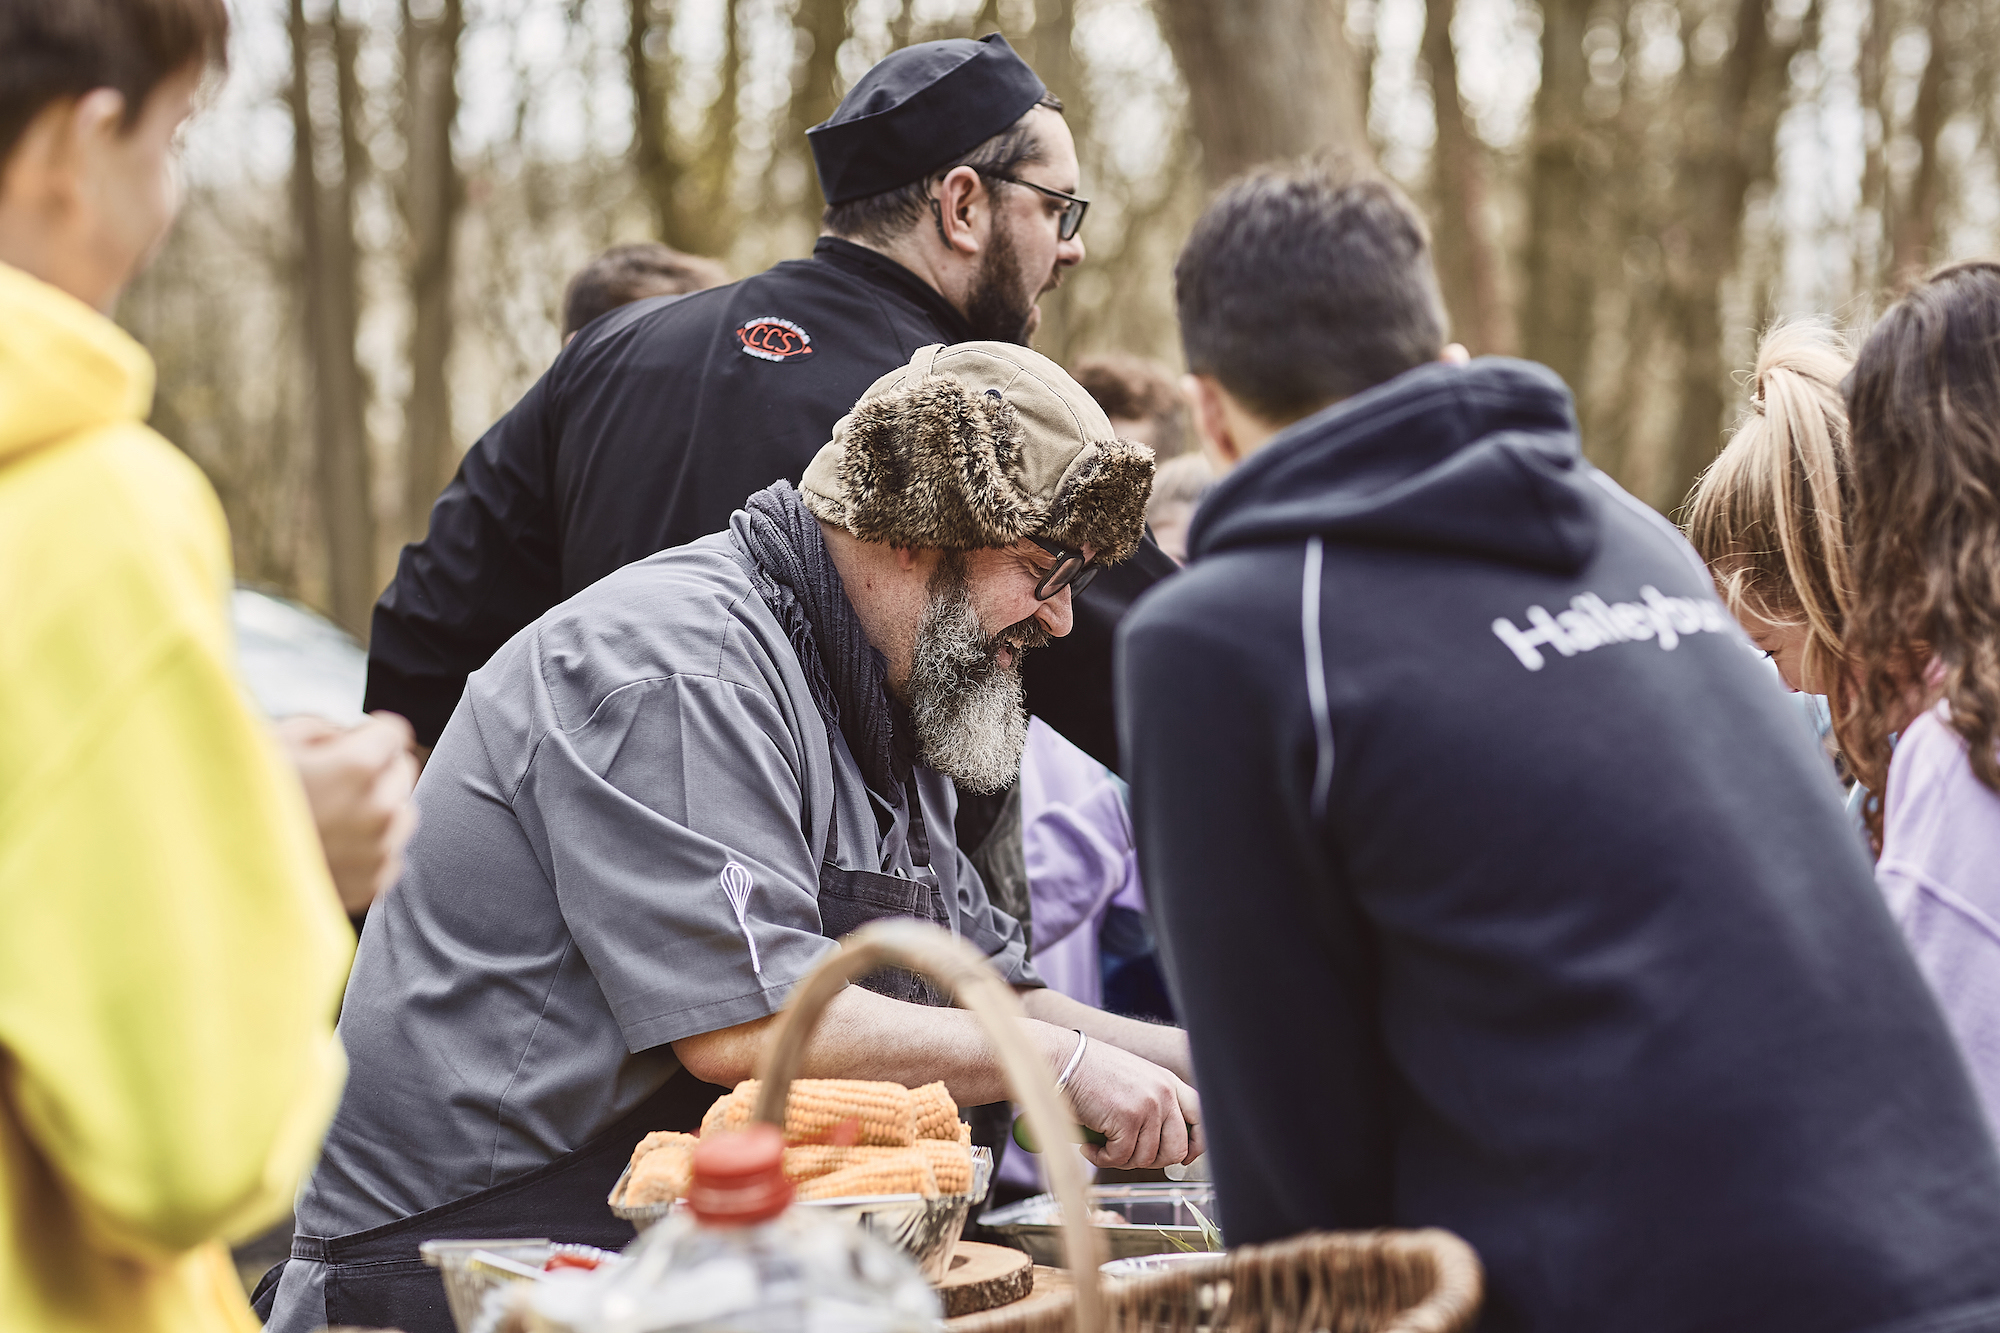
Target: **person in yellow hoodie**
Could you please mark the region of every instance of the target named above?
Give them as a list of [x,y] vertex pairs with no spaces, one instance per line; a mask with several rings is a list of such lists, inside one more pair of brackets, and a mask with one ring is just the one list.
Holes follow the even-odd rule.
[[231,578],[225,525],[214,492],[188,460],[142,424],[153,388],[150,358],[102,313],[159,242],[175,213],[172,139],[227,38],[223,0],[0,0],[0,1331],[216,1333],[257,1328],[221,1243],[281,1219],[334,1107],[344,1070],[331,1025],[352,947],[302,785],[234,680],[224,598]]

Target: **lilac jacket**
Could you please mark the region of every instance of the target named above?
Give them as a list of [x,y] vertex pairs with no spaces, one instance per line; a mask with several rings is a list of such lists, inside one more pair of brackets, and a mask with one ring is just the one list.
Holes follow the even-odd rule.
[[2000,1134],[2000,795],[1983,785],[1971,771],[1964,742],[1950,727],[1943,704],[1912,722],[1897,742],[1887,780],[1883,852],[1876,869],[1876,881],[1949,1020],[1991,1124]]

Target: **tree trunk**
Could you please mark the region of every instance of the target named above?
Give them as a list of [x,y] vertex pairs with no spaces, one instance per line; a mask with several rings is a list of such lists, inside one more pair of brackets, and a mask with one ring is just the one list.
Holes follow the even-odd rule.
[[742,68],[740,0],[726,0],[722,17],[725,38],[716,97],[708,110],[701,148],[690,174],[693,198],[681,222],[682,242],[694,253],[719,256],[727,252],[736,229],[736,210],[732,194],[735,171],[738,106]]
[[1785,100],[1785,75],[1797,42],[1773,43],[1767,24],[1767,0],[1737,0],[1734,38],[1712,87],[1694,90],[1686,150],[1677,172],[1681,196],[1688,204],[1684,221],[1671,228],[1666,253],[1668,318],[1682,347],[1679,423],[1653,503],[1664,511],[1679,507],[1697,475],[1719,451],[1725,426],[1727,369],[1722,362],[1721,282],[1739,263],[1744,209],[1751,186],[1771,174],[1775,156],[1775,135]]
[[1853,238],[1853,291],[1868,298],[1871,306],[1863,314],[1872,315],[1872,302],[1885,277],[1885,239],[1888,234],[1889,207],[1885,150],[1890,126],[1885,97],[1887,49],[1892,21],[1891,0],[1868,0],[1866,24],[1857,57],[1857,78],[1863,137],[1863,155],[1859,206],[1856,212],[1856,233]]
[[1088,124],[1089,110],[1082,74],[1073,47],[1077,0],[1035,0],[1034,26],[1028,39],[1023,45],[1023,54],[1051,92],[1064,102],[1065,114],[1081,151]]
[[655,235],[670,245],[683,246],[677,200],[683,169],[670,138],[667,107],[673,69],[667,38],[672,22],[672,0],[629,0],[626,50],[628,75],[633,101],[634,128],[632,150],[634,172],[653,212]]
[[[805,132],[830,117],[839,103],[837,52],[850,36],[853,0],[799,0],[793,21],[800,41],[810,48],[793,87],[785,124],[784,150],[803,161],[811,161]],[[816,227],[825,203],[815,173],[808,168],[796,209]]]
[[367,387],[355,352],[358,317],[358,258],[353,226],[353,194],[363,152],[354,119],[358,94],[353,67],[357,34],[343,23],[336,3],[325,43],[334,65],[336,104],[331,114],[340,131],[339,179],[323,184],[315,151],[316,129],[310,77],[317,29],[305,19],[302,0],[290,0],[293,76],[290,99],[294,128],[293,196],[306,304],[306,339],[312,389],[316,492],[328,553],[328,600],[333,619],[351,631],[365,637],[376,591],[371,482],[365,421]]
[[1948,25],[1950,6],[1946,0],[1931,0],[1927,13],[1928,57],[1919,83],[1909,131],[1919,150],[1918,162],[1906,196],[1897,209],[1891,234],[1890,279],[1899,290],[1918,280],[1927,266],[1936,231],[1937,214],[1942,202],[1942,174],[1939,161],[1939,134],[1949,115],[1945,102],[1945,89],[1950,70]]
[[[1064,103],[1063,115],[1075,140],[1082,174],[1081,192],[1087,197],[1101,189],[1102,181],[1096,179],[1096,146],[1090,135],[1091,108],[1086,85],[1073,48],[1076,0],[1036,0],[1033,28],[1026,41],[1017,45],[1049,90]],[[1078,286],[1069,281],[1040,298],[1042,320],[1034,340],[1036,348],[1059,361],[1068,361],[1075,345]],[[1134,221],[1128,214],[1123,218],[1119,237],[1086,234],[1090,270],[1101,273],[1104,261],[1115,256],[1112,245],[1121,245],[1131,237]]]
[[1588,72],[1582,41],[1593,0],[1542,0],[1542,75],[1533,106],[1534,126],[1528,202],[1529,220],[1520,315],[1525,356],[1551,367],[1580,398],[1587,387],[1594,318],[1595,287],[1592,271],[1590,142],[1583,101]]
[[1487,211],[1488,164],[1484,147],[1467,117],[1459,93],[1456,59],[1451,33],[1455,0],[1428,0],[1421,53],[1429,70],[1437,131],[1432,160],[1436,223],[1433,234],[1435,256],[1456,338],[1476,354],[1511,352],[1513,339],[1500,289],[1499,257]]
[[404,540],[418,541],[426,530],[430,506],[450,478],[455,464],[446,367],[451,345],[455,230],[463,195],[452,147],[452,132],[457,112],[456,58],[463,23],[462,0],[445,0],[439,16],[422,20],[413,15],[410,0],[402,0],[406,161],[402,200],[410,248],[409,285],[413,313],[409,345],[411,383],[405,406],[405,469],[401,519]]
[[1326,151],[1355,163],[1370,160],[1353,58],[1334,7],[1325,0],[1154,0],[1154,7],[1187,85],[1191,132],[1201,148],[1204,179],[1212,188],[1257,165]]

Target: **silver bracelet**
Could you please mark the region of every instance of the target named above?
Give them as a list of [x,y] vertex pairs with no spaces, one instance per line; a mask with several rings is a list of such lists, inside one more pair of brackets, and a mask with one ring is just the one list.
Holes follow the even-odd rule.
[[1077,1033],[1079,1039],[1067,1063],[1056,1081],[1057,1092],[1065,1091],[1081,1062],[1087,1045],[1087,1037],[1083,1031],[1078,1028]]

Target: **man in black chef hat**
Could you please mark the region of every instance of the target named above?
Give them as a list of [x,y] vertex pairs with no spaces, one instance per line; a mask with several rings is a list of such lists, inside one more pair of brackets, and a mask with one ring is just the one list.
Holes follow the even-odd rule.
[[[781,477],[796,482],[837,421],[871,383],[926,345],[986,339],[1026,344],[1040,320],[1036,300],[1084,257],[1078,158],[1059,103],[1001,36],[922,43],[894,52],[871,69],[809,137],[827,209],[814,253],[739,282],[680,299],[637,302],[586,326],[526,396],[475,444],[433,510],[427,538],[407,548],[373,618],[366,706],[408,716],[422,745],[434,744],[473,670],[537,615],[628,562],[720,529],[748,495]],[[1148,541],[1134,560],[1099,580],[1076,608],[1077,631],[1034,662],[1026,681],[1029,709],[1098,758],[1116,764],[1109,667],[1109,633],[1131,598],[1173,567]],[[963,815],[961,845],[976,848],[985,829]],[[994,884],[995,899],[1009,906],[1009,885]]]

